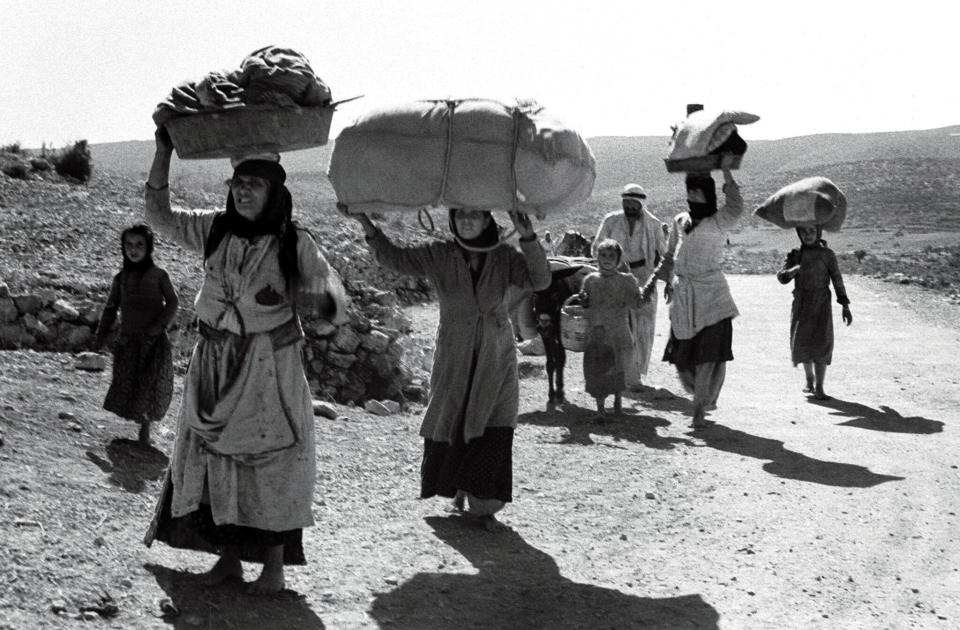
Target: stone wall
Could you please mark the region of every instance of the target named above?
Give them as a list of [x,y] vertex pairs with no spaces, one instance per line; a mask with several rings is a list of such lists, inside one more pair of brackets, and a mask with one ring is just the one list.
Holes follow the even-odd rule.
[[[421,365],[410,365],[404,361],[410,324],[399,305],[396,293],[364,287],[353,291],[349,322],[337,327],[324,320],[303,320],[306,337],[304,356],[308,377],[315,398],[343,403],[361,404],[368,400],[422,401],[426,399],[428,378]],[[0,350],[29,349],[79,353],[90,349],[105,299],[100,300],[75,296],[65,299],[52,289],[42,289],[28,294],[11,295],[6,284],[0,282]],[[176,366],[183,373],[197,338],[195,319],[191,310],[182,306],[170,331]],[[107,345],[111,347],[118,333],[118,324],[107,338]],[[191,304],[181,296],[181,304]]]

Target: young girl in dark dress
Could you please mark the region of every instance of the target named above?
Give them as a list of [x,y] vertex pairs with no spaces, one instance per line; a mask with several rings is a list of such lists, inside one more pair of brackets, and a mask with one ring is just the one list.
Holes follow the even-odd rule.
[[832,281],[838,304],[842,304],[842,319],[849,326],[852,322],[852,315],[836,256],[821,237],[821,227],[812,226],[796,228],[802,246],[789,252],[783,267],[776,275],[782,285],[794,280],[794,286],[790,330],[791,357],[794,365],[803,364],[807,383],[804,392],[811,393],[819,400],[828,399],[823,387],[826,369],[832,360],[834,338],[829,285]]
[[118,309],[121,314],[120,334],[113,348],[113,365],[112,380],[102,407],[123,418],[139,423],[139,442],[146,447],[150,444],[150,423],[160,421],[169,407],[173,389],[173,374],[171,345],[166,332],[177,311],[179,299],[166,272],[153,263],[154,236],[148,225],[138,224],[124,230],[121,234],[122,270],[114,276],[110,293],[95,336],[94,350],[100,351],[117,317]]

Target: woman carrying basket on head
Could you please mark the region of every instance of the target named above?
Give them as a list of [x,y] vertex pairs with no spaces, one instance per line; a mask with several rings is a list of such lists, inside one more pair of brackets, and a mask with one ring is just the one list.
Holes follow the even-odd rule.
[[500,241],[500,232],[489,211],[450,209],[448,222],[455,239],[410,247],[395,246],[365,214],[349,214],[346,204],[338,204],[339,209],[362,225],[367,242],[379,263],[395,271],[428,277],[439,296],[440,317],[431,379],[430,398],[419,433],[424,439],[424,452],[421,469],[421,499],[439,495],[453,498],[455,508],[481,518],[489,529],[497,526],[494,514],[512,499],[512,443],[518,415],[519,391],[515,342],[507,307],[507,292],[510,287],[535,291],[547,288],[551,279],[548,261],[526,214],[510,213],[520,239],[521,252]]
[[145,543],[158,539],[176,547],[219,553],[219,560],[203,579],[210,584],[243,577],[241,560],[263,563],[263,571],[249,589],[258,594],[284,589],[284,564],[303,564],[302,529],[313,524],[312,506],[316,463],[311,395],[301,359],[303,336],[297,310],[338,323],[345,321],[346,298],[341,282],[309,233],[292,223],[292,199],[284,183],[286,174],[278,162],[261,159],[242,160],[235,166],[224,212],[171,209],[167,182],[173,145],[163,127],[156,134],[157,149],[145,191],[146,217],[162,234],[203,256],[204,279],[195,303],[201,332],[186,377],[170,471]]

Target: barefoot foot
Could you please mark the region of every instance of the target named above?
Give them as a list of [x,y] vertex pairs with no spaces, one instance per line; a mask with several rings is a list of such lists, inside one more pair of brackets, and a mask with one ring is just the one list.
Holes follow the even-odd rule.
[[208,571],[199,576],[202,583],[209,586],[220,584],[232,580],[242,580],[243,576],[243,570],[242,565],[239,559],[235,557],[221,557],[213,567]]
[[457,491],[450,505],[448,506],[447,511],[450,513],[463,513],[465,504],[465,494],[461,491]]
[[285,588],[285,582],[283,569],[282,565],[278,567],[269,567],[265,565],[263,570],[258,578],[253,582],[248,585],[247,589],[251,594],[266,595],[275,594],[281,591]]
[[826,394],[822,388],[819,388],[815,390],[814,396],[816,400],[829,400],[832,398]]
[[709,423],[706,419],[705,407],[701,404],[697,404],[694,409],[692,423],[693,428],[703,428],[709,425]]

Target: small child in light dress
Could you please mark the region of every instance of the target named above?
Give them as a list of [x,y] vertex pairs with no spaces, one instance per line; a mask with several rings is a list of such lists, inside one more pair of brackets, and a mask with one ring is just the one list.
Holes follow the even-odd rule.
[[806,381],[805,393],[812,394],[819,400],[830,399],[824,390],[825,373],[832,360],[834,336],[829,285],[832,281],[838,304],[842,304],[842,319],[848,326],[853,322],[847,296],[835,253],[825,245],[820,227],[796,227],[802,246],[791,251],[777,277],[780,283],[786,284],[793,280],[794,286],[790,330],[791,357],[795,366],[801,362],[804,366]]
[[100,320],[93,345],[95,351],[101,350],[120,310],[121,317],[120,334],[114,346],[112,380],[102,407],[124,418],[140,424],[138,438],[141,445],[150,446],[150,423],[161,420],[169,407],[173,389],[173,373],[171,344],[166,332],[178,309],[178,298],[166,271],[156,266],[152,259],[154,236],[148,225],[138,224],[124,230],[121,235],[122,270],[114,276],[109,296]]
[[616,240],[604,239],[597,247],[597,264],[599,271],[590,274],[584,278],[579,300],[586,308],[588,326],[583,359],[583,369],[586,392],[596,399],[598,421],[605,418],[605,398],[613,394],[614,413],[620,415],[622,407],[622,394],[626,387],[626,376],[634,359],[634,347],[629,325],[629,311],[642,303],[641,293],[635,277],[630,273],[621,270],[622,248]]

